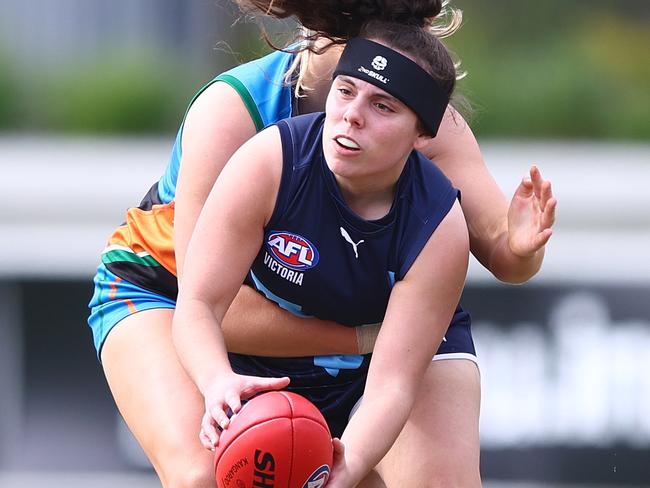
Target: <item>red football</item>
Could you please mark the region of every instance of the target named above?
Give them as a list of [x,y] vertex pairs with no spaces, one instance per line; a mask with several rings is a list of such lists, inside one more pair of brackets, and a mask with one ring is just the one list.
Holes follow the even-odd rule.
[[331,470],[333,453],[330,431],[321,413],[310,401],[299,395],[283,391],[275,391],[262,394],[247,402],[237,414],[231,418],[231,423],[221,434],[215,454],[215,476],[219,488],[320,488],[326,484]]

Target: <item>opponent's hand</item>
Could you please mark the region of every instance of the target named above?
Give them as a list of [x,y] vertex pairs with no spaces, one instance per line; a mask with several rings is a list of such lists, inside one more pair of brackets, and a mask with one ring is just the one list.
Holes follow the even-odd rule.
[[508,210],[508,243],[511,250],[515,255],[522,257],[531,257],[547,243],[552,234],[551,228],[554,223],[557,201],[553,196],[550,182],[543,179],[538,168],[533,165],[528,175],[524,177],[514,194]]
[[240,375],[232,373],[224,377],[218,378],[210,385],[205,394],[205,411],[201,423],[201,430],[199,436],[202,445],[208,449],[214,450],[218,443],[220,431],[228,427],[230,420],[227,412],[237,413],[241,408],[241,401],[250,398],[258,393],[268,390],[280,390],[289,384],[289,378],[268,378]]

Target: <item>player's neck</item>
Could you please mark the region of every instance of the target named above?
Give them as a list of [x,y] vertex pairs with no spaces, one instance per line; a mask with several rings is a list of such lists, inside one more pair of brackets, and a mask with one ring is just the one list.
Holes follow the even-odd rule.
[[366,178],[346,178],[334,175],[344,200],[350,209],[362,218],[366,220],[376,220],[385,216],[390,210],[394,200],[397,183],[397,178],[391,177],[388,178],[376,175]]

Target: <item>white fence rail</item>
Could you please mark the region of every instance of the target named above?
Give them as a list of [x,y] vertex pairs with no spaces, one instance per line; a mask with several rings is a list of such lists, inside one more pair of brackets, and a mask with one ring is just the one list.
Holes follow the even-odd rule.
[[[124,139],[90,139],[46,138],[0,135],[0,236],[0,277],[78,277],[91,276],[106,238],[112,229],[121,222],[127,207],[138,203],[148,188],[159,178],[169,158],[172,138]],[[650,144],[607,144],[592,142],[516,142],[484,141],[482,145],[485,157],[498,183],[509,197],[531,163],[538,164],[546,177],[552,180],[559,203],[557,222],[543,269],[535,279],[568,282],[646,283],[650,282],[650,192]],[[475,261],[470,268],[469,282],[494,280]]]

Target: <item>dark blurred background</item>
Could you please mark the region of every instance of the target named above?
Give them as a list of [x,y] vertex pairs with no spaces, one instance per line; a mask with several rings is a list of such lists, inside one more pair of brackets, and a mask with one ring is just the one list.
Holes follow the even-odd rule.
[[[560,202],[558,219],[542,272],[525,286],[502,286],[473,261],[462,303],[472,312],[482,377],[482,467],[487,487],[650,486],[650,377],[646,351],[650,348],[650,191],[650,7],[646,1],[456,0],[453,5],[464,10],[464,27],[447,41],[468,73],[459,88],[472,104],[470,119],[496,181],[509,196],[533,161],[553,183]],[[106,237],[164,170],[174,136],[192,95],[219,71],[268,52],[257,21],[246,18],[227,0],[57,0],[4,0],[0,5],[0,289],[0,487],[157,486],[151,470],[118,415],[94,354],[84,308],[92,291],[91,278]],[[295,26],[290,21],[263,23],[279,43]]]

